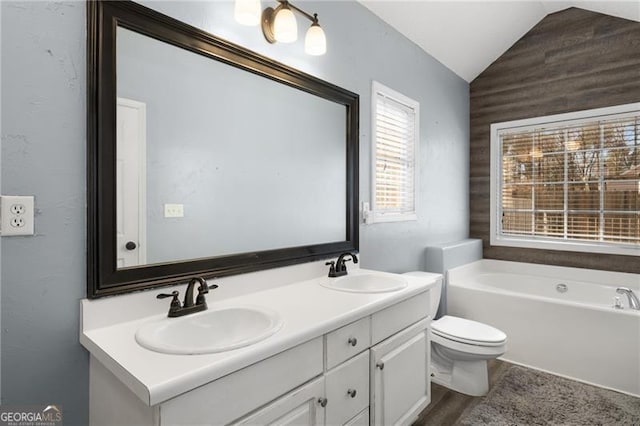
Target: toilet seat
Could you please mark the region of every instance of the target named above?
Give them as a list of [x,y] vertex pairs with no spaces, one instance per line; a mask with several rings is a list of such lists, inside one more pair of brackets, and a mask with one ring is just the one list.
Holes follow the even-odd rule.
[[507,337],[505,333],[489,325],[470,320],[465,319],[452,316],[444,316],[437,320],[431,322],[431,326],[433,334],[454,342],[477,346],[496,347],[504,345]]
[[489,359],[498,357],[504,354],[506,350],[506,342],[496,346],[486,346],[469,344],[445,338],[432,332],[431,335],[431,340],[433,345],[438,345],[459,352],[461,357],[477,357],[481,359]]

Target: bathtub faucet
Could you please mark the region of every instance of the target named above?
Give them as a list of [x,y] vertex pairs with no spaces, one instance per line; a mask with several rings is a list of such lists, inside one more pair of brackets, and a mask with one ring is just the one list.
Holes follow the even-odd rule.
[[630,288],[622,287],[618,287],[615,291],[619,294],[626,294],[626,295],[628,299],[630,308],[636,310],[640,310],[640,301],[638,298]]

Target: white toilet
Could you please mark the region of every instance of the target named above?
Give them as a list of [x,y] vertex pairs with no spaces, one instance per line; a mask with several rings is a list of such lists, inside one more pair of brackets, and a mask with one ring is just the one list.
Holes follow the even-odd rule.
[[[455,391],[474,396],[481,396],[486,394],[489,389],[488,381],[487,360],[496,358],[505,353],[507,337],[505,333],[495,328],[485,324],[457,317],[446,315],[431,322],[431,367],[432,381]],[[431,299],[429,315],[433,318],[437,313],[443,283],[439,280],[431,289]],[[422,272],[410,272],[405,275],[418,276],[432,275]]]

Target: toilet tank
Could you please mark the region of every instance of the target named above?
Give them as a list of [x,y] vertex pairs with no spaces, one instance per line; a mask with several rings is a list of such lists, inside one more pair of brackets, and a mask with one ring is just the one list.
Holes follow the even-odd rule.
[[[482,259],[483,253],[482,240],[478,239],[466,239],[457,241],[434,244],[426,247],[425,270],[429,272],[442,273],[446,278],[448,270],[456,267]],[[433,318],[439,318],[446,315],[447,297],[446,280],[441,289],[439,310]]]
[[434,274],[425,272],[417,271],[402,274],[404,275],[421,278],[433,284],[430,288],[430,303],[428,315],[433,319],[437,312],[439,303],[441,298],[442,282],[442,278],[437,280],[433,281]]

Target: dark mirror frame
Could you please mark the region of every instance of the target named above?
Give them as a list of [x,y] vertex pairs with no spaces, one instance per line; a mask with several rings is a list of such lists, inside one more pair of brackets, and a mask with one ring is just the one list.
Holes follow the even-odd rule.
[[[88,211],[87,260],[87,298],[94,298],[184,282],[190,277],[199,276],[207,278],[227,276],[334,257],[343,252],[358,250],[359,99],[358,95],[258,54],[140,5],[131,1],[89,1],[87,5],[88,39],[87,44],[87,103],[87,197]],[[118,26],[125,28],[221,62],[237,67],[239,71],[247,71],[346,106],[346,165],[346,233],[344,241],[310,245],[118,269],[116,267],[116,193],[115,189],[116,173],[116,30]]]

